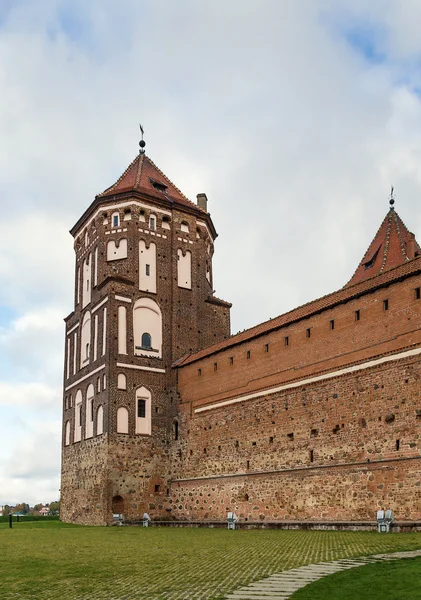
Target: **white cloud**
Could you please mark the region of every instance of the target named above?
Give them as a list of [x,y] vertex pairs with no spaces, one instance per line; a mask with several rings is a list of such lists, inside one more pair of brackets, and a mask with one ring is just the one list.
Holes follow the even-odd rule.
[[[57,385],[61,382],[61,372],[63,364],[63,349],[64,345],[63,338],[64,327],[61,310],[46,305],[42,307],[34,309],[17,318],[6,327],[0,328],[0,357],[2,364],[0,368],[0,377],[6,378],[18,386],[17,377],[24,378],[26,382],[30,381],[44,383],[48,386]],[[15,387],[16,393],[20,394],[19,387]],[[9,376],[5,371],[6,363]],[[43,301],[48,302],[48,297]],[[34,303],[36,298],[32,296]]]
[[0,406],[25,407],[38,410],[56,410],[57,405],[61,402],[61,388],[52,388],[39,383],[10,383],[0,382]]

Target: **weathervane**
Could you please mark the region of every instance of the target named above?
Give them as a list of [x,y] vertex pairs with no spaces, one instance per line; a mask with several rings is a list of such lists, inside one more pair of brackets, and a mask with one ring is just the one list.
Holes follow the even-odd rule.
[[392,210],[395,202],[394,193],[394,187],[392,184],[391,188],[389,200],[389,203]]
[[144,148],[145,148],[146,143],[143,138],[144,134],[144,130],[141,124],[139,122],[139,125],[141,133],[141,140],[139,143],[140,150],[140,154],[144,154],[145,152]]

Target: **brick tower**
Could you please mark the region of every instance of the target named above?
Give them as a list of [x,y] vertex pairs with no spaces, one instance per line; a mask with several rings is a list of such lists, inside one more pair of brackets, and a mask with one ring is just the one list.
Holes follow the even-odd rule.
[[66,318],[66,336],[64,382],[62,469],[62,520],[80,523],[103,524],[111,522],[113,512],[121,512],[133,519],[148,511],[156,517],[171,516],[171,504],[167,495],[171,473],[171,441],[179,439],[178,399],[173,363],[182,356],[227,338],[230,334],[230,304],[213,296],[212,277],[212,259],[216,232],[209,213],[205,194],[197,195],[197,205],[188,200],[145,154],[142,147],[140,153],[116,182],[97,197],[72,229],[76,259],[74,311]]

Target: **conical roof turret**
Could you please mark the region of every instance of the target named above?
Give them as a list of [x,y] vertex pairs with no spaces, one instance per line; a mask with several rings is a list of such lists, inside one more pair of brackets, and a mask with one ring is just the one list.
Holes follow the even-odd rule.
[[159,199],[164,198],[182,206],[194,207],[198,211],[206,212],[188,199],[172,182],[154,163],[145,153],[139,153],[136,157],[114,184],[109,187],[103,192],[97,195],[97,198],[103,198],[121,193],[133,191],[141,192]]
[[345,287],[350,286],[376,276],[390,269],[406,263],[421,254],[421,249],[415,238],[414,234],[409,231],[395,210],[391,200],[391,206],[374,238],[358,266],[351,280],[347,283]]

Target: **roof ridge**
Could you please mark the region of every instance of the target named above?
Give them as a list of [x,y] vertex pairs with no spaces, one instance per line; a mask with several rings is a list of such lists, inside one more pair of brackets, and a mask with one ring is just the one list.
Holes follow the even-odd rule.
[[390,236],[392,224],[392,220],[393,214],[395,211],[392,209],[390,209],[387,215],[388,223],[386,231],[386,237],[383,252],[382,262],[379,273],[382,273],[386,264],[388,253],[389,244],[390,240]]
[[400,242],[401,250],[403,256],[406,260],[407,261],[409,260],[404,243],[403,239],[402,238],[402,234],[399,222],[400,220],[403,226],[408,232],[409,234],[409,231],[401,220],[398,214],[396,212],[395,214],[395,218],[394,218],[398,236],[399,242]]
[[361,265],[365,261],[370,249],[372,246],[375,240],[379,234],[383,226],[385,221],[389,216],[389,215],[391,211],[390,209],[387,214],[383,220],[382,221],[371,241],[368,247],[361,260],[358,264],[351,277],[348,281],[343,287],[343,288],[348,287],[350,283],[353,279]]
[[139,184],[142,172],[145,154],[141,152],[139,161],[138,170],[136,176],[134,187],[137,188]]
[[170,179],[154,162],[149,156],[146,156],[147,159],[154,168],[170,183],[172,187],[174,187],[177,192],[187,201],[196,206],[172,181]]
[[118,187],[117,186],[126,175],[133,166],[135,162],[139,159],[139,155],[137,155],[134,159],[128,166],[125,170],[115,182],[114,184],[107,188],[102,192],[99,194],[97,194],[97,196],[101,196],[107,194],[105,193],[111,192],[114,188]]

